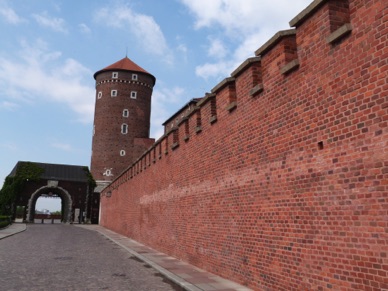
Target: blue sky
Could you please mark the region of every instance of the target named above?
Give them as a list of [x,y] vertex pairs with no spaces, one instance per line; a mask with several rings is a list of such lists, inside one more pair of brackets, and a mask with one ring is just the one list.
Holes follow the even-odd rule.
[[[27,161],[90,166],[91,147],[95,91],[93,73],[123,58],[127,54],[129,58],[156,77],[152,100],[151,137],[158,139],[163,133],[162,123],[190,99],[202,96],[225,78],[247,58],[254,56],[254,52],[279,30],[289,29],[288,22],[312,2],[311,0],[147,0],[87,0],[77,1],[61,0],[0,0],[0,29],[1,33],[0,64],[0,185],[18,161]],[[56,210],[48,204],[40,207]]]

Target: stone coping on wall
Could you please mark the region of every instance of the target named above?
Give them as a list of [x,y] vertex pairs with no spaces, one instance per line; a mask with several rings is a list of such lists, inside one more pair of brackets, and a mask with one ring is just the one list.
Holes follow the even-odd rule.
[[213,99],[217,96],[216,95],[215,93],[207,93],[204,98],[200,100],[197,104],[198,107],[200,107],[204,105],[206,103],[212,99]]
[[223,80],[211,90],[211,93],[216,93],[218,92],[226,86],[230,84],[235,82],[235,78],[233,77],[228,77]]
[[263,55],[273,48],[283,37],[287,36],[296,35],[296,30],[294,29],[289,29],[287,30],[283,30],[278,32],[269,40],[265,43],[258,49],[255,51],[255,55],[257,56],[261,56]]
[[237,68],[231,73],[231,77],[236,77],[240,74],[247,69],[247,67],[254,63],[262,61],[260,56],[255,56],[257,57],[251,57],[246,60]]
[[289,22],[290,27],[296,27],[300,25],[308,18],[319,8],[329,0],[315,0],[308,6],[303,10]]

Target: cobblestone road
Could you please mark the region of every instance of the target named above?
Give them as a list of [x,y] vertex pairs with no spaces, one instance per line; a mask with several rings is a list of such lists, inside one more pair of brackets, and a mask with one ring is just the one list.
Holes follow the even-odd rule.
[[145,290],[155,291],[172,290],[182,290],[169,282],[153,269],[138,260],[129,253],[97,232],[65,224],[29,224],[25,232],[0,240],[0,290],[134,290],[138,291]]

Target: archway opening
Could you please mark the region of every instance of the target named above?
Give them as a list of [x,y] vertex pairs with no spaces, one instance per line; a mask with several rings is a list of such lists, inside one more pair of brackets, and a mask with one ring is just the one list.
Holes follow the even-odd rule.
[[62,199],[58,196],[53,196],[49,197],[44,195],[41,195],[37,200],[35,208],[35,212],[37,213],[37,211],[44,213],[48,213],[61,212]]
[[63,200],[60,196],[53,194],[49,195],[43,194],[36,200],[34,223],[60,223],[62,220],[62,206]]

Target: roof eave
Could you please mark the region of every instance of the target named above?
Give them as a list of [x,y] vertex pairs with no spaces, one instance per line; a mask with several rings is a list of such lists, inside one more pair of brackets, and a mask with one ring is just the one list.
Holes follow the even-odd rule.
[[155,85],[156,81],[156,77],[151,74],[147,72],[132,70],[122,69],[116,68],[118,69],[103,69],[96,72],[93,76],[96,81],[96,79],[97,75],[101,73],[108,72],[113,72],[120,71],[127,72],[131,72],[139,74],[145,74],[150,76],[153,80],[153,85]]

